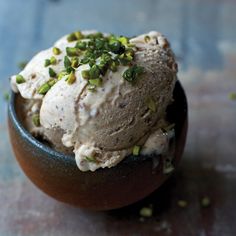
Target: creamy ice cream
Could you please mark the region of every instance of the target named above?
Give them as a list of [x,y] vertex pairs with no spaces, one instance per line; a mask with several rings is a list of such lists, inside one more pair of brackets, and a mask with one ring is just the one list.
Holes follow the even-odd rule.
[[139,155],[162,154],[166,153],[169,145],[169,140],[173,135],[173,130],[169,131],[170,124],[165,120],[167,106],[172,102],[172,95],[176,80],[177,66],[173,53],[166,38],[159,33],[154,31],[132,38],[121,37],[89,31],[73,33],[62,38],[55,43],[53,47],[39,53],[31,60],[20,74],[11,77],[12,90],[19,92],[25,100],[26,127],[33,134],[42,136],[57,150],[64,152],[74,152],[77,165],[83,171],[114,166],[130,154]]

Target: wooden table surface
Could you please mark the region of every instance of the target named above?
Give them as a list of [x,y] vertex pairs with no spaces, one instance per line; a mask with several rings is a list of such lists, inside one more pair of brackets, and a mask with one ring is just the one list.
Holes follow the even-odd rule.
[[[236,92],[236,0],[230,0],[155,0],[119,0],[82,1],[78,0],[0,0],[0,91],[2,95],[0,101],[0,236],[32,236],[103,235],[152,235],[199,236],[236,236],[236,100],[230,100],[227,95],[231,92]],[[168,37],[177,56],[180,67],[179,77],[187,93],[189,105],[189,132],[184,156],[181,164],[174,176],[157,191],[149,197],[138,203],[122,209],[106,212],[91,212],[75,208],[58,202],[45,195],[32,184],[22,172],[15,160],[9,143],[6,122],[7,103],[3,97],[4,92],[9,90],[8,77],[12,74],[19,72],[17,65],[20,61],[30,59],[37,51],[50,47],[57,38],[78,28],[83,29],[92,29],[119,34],[135,35],[152,29],[161,31]],[[154,209],[153,216],[149,218],[140,219],[139,212],[141,208],[152,204]],[[202,208],[200,202],[202,196],[207,196],[212,200],[209,208]],[[183,208],[179,207],[177,203],[180,199],[187,201],[189,206]]]

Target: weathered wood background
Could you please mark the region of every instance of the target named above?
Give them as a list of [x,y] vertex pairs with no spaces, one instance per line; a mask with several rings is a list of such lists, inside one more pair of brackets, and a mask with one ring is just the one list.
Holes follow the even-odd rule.
[[[57,202],[40,192],[24,175],[17,164],[12,153],[7,134],[6,117],[7,104],[2,95],[0,99],[0,236],[47,236],[55,235],[59,236],[74,235],[137,235],[214,236],[236,236],[236,102],[228,99],[228,93],[236,91],[236,0],[144,0],[102,0],[98,1],[86,0],[0,0],[0,90],[2,94],[9,89],[8,80],[9,75],[19,72],[17,65],[20,61],[30,59],[37,51],[47,48],[60,36],[77,29],[92,29],[119,34],[135,35],[152,29],[161,31],[168,37],[177,56],[180,67],[179,77],[187,93],[189,104],[189,135],[183,160],[175,176],[158,191],[148,198],[136,204],[123,209],[107,212],[90,212],[74,208]],[[152,217],[143,221],[139,218],[139,208],[150,204],[154,204],[154,213]],[[199,201],[205,194],[211,198],[211,206],[205,209],[201,208]],[[188,206],[183,209],[176,204],[179,199],[188,200]]]

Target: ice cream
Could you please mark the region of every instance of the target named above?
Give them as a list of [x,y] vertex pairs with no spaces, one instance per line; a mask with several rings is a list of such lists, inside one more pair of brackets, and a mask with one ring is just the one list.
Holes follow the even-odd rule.
[[172,95],[176,80],[177,66],[173,53],[166,38],[159,33],[153,31],[133,38],[119,37],[113,35],[103,34],[92,31],[84,31],[70,34],[65,36],[56,42],[53,47],[39,53],[31,60],[20,74],[11,77],[12,89],[20,94],[25,100],[26,127],[32,134],[41,136],[45,139],[57,150],[64,152],[74,152],[76,162],[80,170],[85,171],[89,170],[94,171],[99,168],[111,167],[117,164],[130,154],[137,155],[163,154],[168,150],[169,140],[173,135],[173,130],[167,129],[171,125],[165,120],[167,106],[172,102]]

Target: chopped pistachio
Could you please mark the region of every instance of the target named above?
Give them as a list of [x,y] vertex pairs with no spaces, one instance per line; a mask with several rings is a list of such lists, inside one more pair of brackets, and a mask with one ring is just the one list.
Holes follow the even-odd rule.
[[230,100],[236,100],[236,93],[234,92],[231,92],[231,94],[230,92],[228,96]]
[[90,58],[86,56],[82,58],[80,62],[83,64],[85,64],[89,63]]
[[96,64],[96,61],[94,59],[90,59],[89,62],[89,66],[91,67]]
[[123,74],[123,78],[129,82],[132,82],[134,80],[131,68],[127,69]]
[[147,44],[151,39],[150,36],[146,35],[144,38],[144,40]]
[[53,65],[55,65],[57,62],[57,60],[53,55],[50,59],[50,63]]
[[128,65],[132,62],[133,58],[133,53],[130,51],[128,51],[124,53],[119,56],[119,61],[120,61],[122,65]]
[[133,152],[132,150],[133,155],[137,156],[141,153],[140,152],[141,147],[137,145],[136,144],[133,148]]
[[115,41],[111,43],[110,42],[109,47],[110,49],[113,53],[118,54],[122,54],[125,50],[125,48],[120,41]]
[[67,83],[71,85],[72,84],[76,81],[76,77],[74,72],[72,71],[69,75],[67,79]]
[[135,82],[143,72],[143,67],[136,65],[135,65],[131,67],[126,70],[123,74],[123,78],[129,82]]
[[40,119],[39,114],[34,114],[32,117],[32,121],[35,126],[38,127],[40,126]]
[[50,59],[46,59],[44,65],[45,67],[49,67],[47,66],[51,65],[51,60]]
[[71,57],[74,56],[79,56],[80,52],[81,51],[77,48],[73,47],[66,47],[66,51],[67,55]]
[[76,33],[72,33],[68,35],[67,38],[68,43],[69,42],[76,41],[77,39],[76,35],[74,34]]
[[87,89],[91,92],[95,92],[96,90],[96,85],[88,84]]
[[17,75],[16,76],[16,82],[17,84],[21,84],[25,82],[25,80],[23,76],[19,74]]
[[79,41],[79,43],[78,41],[75,47],[81,50],[85,50],[87,46],[86,42]]
[[123,36],[121,36],[121,38],[120,36],[118,40],[124,45],[127,46],[128,44],[128,38]]
[[104,49],[105,43],[104,39],[95,39],[95,47],[97,50]]
[[112,61],[110,65],[110,67],[109,67],[112,72],[116,72],[117,70],[117,66],[115,62],[116,61]]
[[45,95],[50,89],[51,88],[49,84],[47,82],[45,83],[39,87],[38,92],[40,94]]
[[163,166],[163,173],[165,174],[169,174],[173,172],[174,171],[174,167],[170,160],[165,160]]
[[80,31],[76,31],[75,33],[74,31],[74,34],[77,40],[83,39],[84,37],[84,36]]
[[97,65],[93,65],[90,70],[89,73],[89,75],[91,79],[95,79],[99,77],[100,75],[100,71],[98,66]]
[[61,50],[59,48],[55,47],[53,47],[53,51],[54,55],[58,55],[61,54]]
[[79,61],[77,57],[75,57],[71,59],[71,65],[73,68],[77,68],[79,65]]
[[69,75],[72,71],[73,72],[76,70],[72,67],[68,67],[67,69],[66,67],[66,71]]
[[89,70],[83,70],[81,73],[83,78],[88,80],[90,78],[89,74]]
[[49,68],[49,76],[52,77],[56,77],[57,75],[55,71],[50,67]]
[[211,203],[211,201],[209,197],[206,196],[202,198],[201,201],[201,206],[204,208],[209,207]]
[[188,202],[185,200],[181,200],[183,199],[179,200],[178,199],[178,203],[177,201],[178,206],[182,208],[186,208],[188,206]]
[[89,41],[88,42],[88,47],[93,50],[95,49],[95,40],[94,39]]
[[52,78],[52,79],[49,80],[48,83],[51,88],[57,81],[57,80]]
[[148,107],[152,112],[156,112],[157,108],[156,110],[156,104],[154,100],[153,101],[152,97],[148,97],[146,100],[146,104]]
[[129,48],[125,51],[125,57],[127,61],[131,62],[133,60],[134,56],[134,50]]
[[86,35],[86,38],[94,39],[97,38],[103,38],[104,37],[102,33],[100,32],[96,32],[98,33],[94,33]]
[[97,160],[93,157],[90,157],[86,156],[85,159],[86,160],[89,162],[95,162],[96,164]]
[[139,211],[140,216],[145,217],[151,217],[153,214],[153,208],[149,207],[144,207],[140,209],[140,213]]
[[63,71],[59,73],[58,76],[58,80],[61,80],[63,76],[64,77],[66,75],[67,75],[69,74],[65,71]]
[[5,100],[5,101],[9,101],[10,97],[10,94],[8,92],[4,92],[3,97]]
[[19,69],[23,70],[27,64],[29,62],[25,61],[21,61],[23,62],[19,62],[18,65]]
[[111,55],[108,53],[103,53],[101,56],[101,62],[105,64],[110,63],[112,60]]
[[98,79],[89,79],[89,84],[97,86],[101,86],[102,82],[101,78],[96,78]]
[[64,64],[65,68],[71,67],[71,63],[70,59],[66,56],[64,58]]

